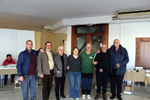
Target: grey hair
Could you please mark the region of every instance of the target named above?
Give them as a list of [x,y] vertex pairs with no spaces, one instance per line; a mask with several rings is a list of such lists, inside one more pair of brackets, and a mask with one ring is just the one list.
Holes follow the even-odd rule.
[[117,40],[119,41],[120,44],[120,42],[119,39],[115,39],[114,42]]
[[58,49],[59,51],[60,48],[64,49],[64,47],[63,46],[59,46]]

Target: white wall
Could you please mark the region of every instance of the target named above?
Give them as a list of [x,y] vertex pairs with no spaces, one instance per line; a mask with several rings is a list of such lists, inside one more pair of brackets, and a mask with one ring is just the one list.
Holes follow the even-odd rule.
[[109,24],[109,30],[108,43],[108,47],[110,47],[113,43],[114,39],[120,39],[121,37],[121,33],[120,35],[121,29],[121,25],[119,24]]
[[129,69],[133,69],[135,67],[135,63],[136,49],[136,38],[139,37],[150,37],[150,22],[140,22],[136,23],[130,23],[114,24],[110,24],[109,27],[109,47],[113,44],[113,40],[117,38],[119,39],[122,45],[123,46],[128,50],[129,58],[130,61],[129,62],[127,68]]
[[[25,50],[26,46],[25,48],[26,42],[28,40],[32,40],[33,42],[33,49],[35,49],[35,36],[34,31],[29,31],[21,30],[17,30],[17,37],[16,35],[17,42],[16,40],[17,44],[17,48],[16,46],[17,50],[16,48],[17,52],[16,50],[17,54],[17,56],[20,52],[21,51]],[[18,56],[17,57],[18,59]]]
[[21,51],[25,50],[25,45],[27,40],[29,39],[33,41],[33,45],[35,43],[34,40],[35,42],[34,35],[34,31],[26,31],[22,30],[6,29],[0,29],[0,64],[1,66],[3,62],[6,58],[6,55],[9,54],[11,54],[13,59],[16,61],[17,61],[18,55],[20,52]]

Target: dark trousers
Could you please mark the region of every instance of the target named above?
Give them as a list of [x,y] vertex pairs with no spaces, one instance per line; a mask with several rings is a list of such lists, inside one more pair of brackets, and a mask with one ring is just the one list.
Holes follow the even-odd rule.
[[[5,75],[4,79],[4,83],[6,86],[7,83],[8,75]],[[12,74],[11,77],[11,82],[14,82],[15,74]]]
[[43,100],[48,100],[49,98],[50,92],[52,88],[52,84],[54,73],[52,69],[50,72],[52,74],[48,75],[45,75],[44,73],[44,78],[42,79],[43,87],[42,92],[43,96],[42,94]]
[[56,97],[59,97],[59,88],[60,90],[61,95],[64,95],[64,89],[66,76],[62,76],[64,77],[55,77],[55,93]]
[[116,94],[116,85],[117,87],[117,97],[121,97],[122,87],[122,86],[124,75],[116,75],[116,69],[113,69],[111,74],[110,75],[111,91],[112,95],[115,96]]
[[109,74],[108,73],[100,72],[97,70],[96,69],[96,73],[97,85],[97,93],[101,93],[101,85],[103,87],[102,90],[103,90],[103,94],[107,92],[107,86]]
[[91,92],[92,83],[93,77],[93,73],[82,73],[82,94],[84,94],[89,95]]

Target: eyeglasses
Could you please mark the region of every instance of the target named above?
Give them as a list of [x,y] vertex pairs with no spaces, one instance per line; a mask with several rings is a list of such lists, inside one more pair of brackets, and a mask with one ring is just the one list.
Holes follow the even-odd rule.
[[53,46],[51,45],[46,45],[49,46]]
[[86,48],[91,48],[91,46],[87,46]]
[[75,50],[73,51],[77,51],[79,50]]

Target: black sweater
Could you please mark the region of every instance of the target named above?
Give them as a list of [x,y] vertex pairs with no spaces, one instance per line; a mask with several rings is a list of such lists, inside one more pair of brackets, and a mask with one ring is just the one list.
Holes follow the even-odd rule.
[[80,56],[77,56],[79,57],[75,59],[73,56],[74,55],[70,55],[67,59],[67,67],[68,65],[70,69],[69,70],[69,71],[74,72],[81,72],[81,66],[82,60]]
[[97,54],[94,60],[94,61],[98,61],[98,63],[99,64],[95,65],[95,67],[99,72],[99,69],[103,69],[103,72],[108,73],[110,72],[111,62],[111,58],[110,53],[106,52],[108,53],[103,53],[101,50],[101,52]]

